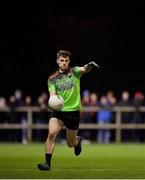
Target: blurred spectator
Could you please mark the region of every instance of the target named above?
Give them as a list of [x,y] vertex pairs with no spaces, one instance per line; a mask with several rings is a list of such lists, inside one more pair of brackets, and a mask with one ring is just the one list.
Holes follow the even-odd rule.
[[[98,101],[98,95],[97,94],[93,92],[93,93],[90,94],[90,106],[94,106],[94,107],[98,106],[99,102]],[[90,112],[90,122],[95,123],[96,121],[96,112]]]
[[[90,106],[94,107],[93,106],[95,107],[98,106],[99,102],[98,101],[98,97],[97,93],[93,92],[90,94]],[[96,118],[97,112],[93,111],[91,112],[90,113],[90,123],[96,123]],[[90,132],[90,136],[91,140],[96,141],[96,134],[97,130],[91,130]]]
[[[36,105],[40,107],[40,112],[35,113],[34,116],[34,123],[36,123],[38,125],[48,124],[48,114],[47,110],[46,97],[43,97],[45,96],[41,94],[38,98],[37,101]],[[38,129],[34,131],[35,133],[34,132],[36,140],[37,141],[42,141],[46,139],[45,134],[43,129]],[[47,133],[47,130],[46,131]]]
[[12,108],[16,107],[15,106],[15,96],[13,94],[11,97],[10,95],[9,102],[9,106]]
[[6,99],[4,97],[0,97],[0,109],[5,109],[7,105],[6,104]]
[[[109,103],[110,107],[112,107],[116,105],[117,103],[117,97],[116,99],[114,92],[112,90],[108,90],[110,91],[107,91],[106,95],[108,103]],[[115,123],[116,119],[116,112],[114,111],[110,111],[111,117],[110,121],[111,123]],[[110,135],[112,139],[109,139],[111,140],[109,141],[114,140],[115,136],[115,130],[111,129],[110,131]]]
[[[121,99],[118,101],[118,105],[123,107],[130,106],[132,105],[130,99],[130,93],[127,91],[123,91],[121,95]],[[121,117],[122,124],[123,123],[131,123],[131,113],[129,112],[122,112]],[[128,142],[130,140],[131,136],[131,134],[129,132],[131,131],[127,130],[122,130],[122,138],[123,142]]]
[[[11,124],[15,123],[16,116],[16,112],[14,111],[15,107],[15,96],[13,95],[11,96],[10,97],[8,103],[9,109],[10,107],[9,118],[9,123]],[[11,128],[8,132],[8,139],[9,141],[13,141],[17,139],[17,134],[15,130],[11,130]]]
[[[82,104],[83,107],[87,107],[90,106],[90,92],[88,90],[84,90],[86,91],[83,91],[82,96],[82,100],[81,98]],[[90,123],[90,112],[82,112],[81,114],[81,118],[83,123]]]
[[117,100],[115,96],[113,91],[108,91],[106,95],[107,99],[107,100],[109,103],[109,104],[114,106],[115,104],[116,106]]
[[32,106],[32,100],[31,96],[26,96],[25,99],[25,106]]
[[[5,111],[5,109],[9,108],[7,106],[6,99],[4,97],[0,97],[0,123],[8,123],[9,115],[8,117],[8,112]],[[2,137],[4,141],[6,139],[8,135],[7,134],[7,130],[0,130],[0,140]]]
[[[134,113],[133,114],[132,119],[132,123],[138,124],[143,123],[144,123],[144,115],[142,112],[141,113],[139,109],[141,108],[139,107],[144,105],[144,94],[142,92],[138,91],[134,94],[133,105],[135,108],[136,109]],[[135,142],[142,142],[143,140],[143,130],[139,129],[135,129],[132,132],[132,136],[134,141],[135,139]]]
[[43,101],[46,105],[48,102],[48,93],[44,92],[42,92],[41,95],[42,99],[43,97]]
[[[115,96],[113,91],[109,91],[106,93],[106,97],[108,102],[110,106],[111,107],[115,106],[117,102],[117,100]],[[116,113],[112,111],[110,113],[113,115],[111,117],[113,118],[109,121],[111,122],[114,122],[115,121]]]
[[[102,96],[100,99],[100,105],[99,105],[101,109],[101,110],[98,111],[97,118],[96,118],[98,122],[98,125],[101,125],[106,124],[111,122],[112,117],[112,113],[110,109],[111,106],[109,102],[108,101],[106,96]],[[108,129],[98,129],[97,140],[98,143],[104,143],[102,142],[109,143],[110,141],[110,130]]]
[[[89,107],[90,105],[90,91],[88,90],[84,90],[82,94],[82,100],[81,98],[82,106],[85,107]],[[91,123],[91,113],[89,112],[81,112],[81,119],[82,123]],[[84,142],[88,143],[89,141],[90,143],[91,132],[88,130],[83,130],[82,133],[83,139],[84,137]]]
[[23,94],[21,90],[15,90],[14,94],[15,98],[15,107],[19,107],[24,105],[23,98]]
[[[28,135],[27,130],[28,116],[27,112],[24,112],[22,118],[21,122],[22,124],[22,131],[21,138],[22,144],[27,144],[28,142]],[[28,107],[32,106],[32,100],[31,96],[26,96],[25,99],[24,106]]]
[[[16,91],[15,89],[14,96],[15,100],[13,106],[13,108],[22,107],[24,104],[23,98],[23,94],[21,90],[17,89]],[[23,121],[24,112],[14,112],[15,116],[13,120],[14,120],[14,123],[21,123],[22,125]],[[15,137],[14,141],[22,141],[22,130],[16,129],[14,133],[15,134],[14,139]]]

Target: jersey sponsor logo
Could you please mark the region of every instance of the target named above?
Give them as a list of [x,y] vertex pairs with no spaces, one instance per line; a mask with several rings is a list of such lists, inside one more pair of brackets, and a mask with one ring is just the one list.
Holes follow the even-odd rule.
[[56,86],[59,91],[62,91],[70,89],[73,87],[74,87],[74,85],[73,80],[65,80],[60,82],[59,80],[56,84]]

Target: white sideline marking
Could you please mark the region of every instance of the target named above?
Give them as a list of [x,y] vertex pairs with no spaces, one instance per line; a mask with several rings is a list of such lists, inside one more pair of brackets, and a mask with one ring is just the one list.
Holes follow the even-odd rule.
[[[85,168],[81,169],[77,168],[52,168],[51,172],[52,171],[64,171],[62,170],[71,171],[128,171],[128,168],[121,169],[119,168]],[[9,171],[31,171],[37,169],[35,170],[39,170],[37,168],[29,169],[31,168],[27,169],[23,168],[24,169],[15,168],[17,169],[3,169],[5,168],[2,169],[1,167],[0,171],[8,170]],[[144,171],[144,169],[140,169],[139,167],[139,169],[135,168],[136,169],[132,169],[130,170],[135,170]]]

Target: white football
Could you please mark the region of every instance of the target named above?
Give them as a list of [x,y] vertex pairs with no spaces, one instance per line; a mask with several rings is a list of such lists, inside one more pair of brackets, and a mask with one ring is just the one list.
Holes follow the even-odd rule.
[[50,96],[50,97],[48,101],[48,103],[49,107],[53,109],[54,110],[60,110],[64,105],[64,100],[62,96],[58,95],[54,95]]

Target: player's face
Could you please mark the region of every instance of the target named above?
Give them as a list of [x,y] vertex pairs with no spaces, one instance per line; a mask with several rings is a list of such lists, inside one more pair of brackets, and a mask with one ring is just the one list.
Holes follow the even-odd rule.
[[65,57],[61,56],[57,59],[57,63],[58,65],[60,70],[64,71],[68,69],[70,61],[69,57]]

